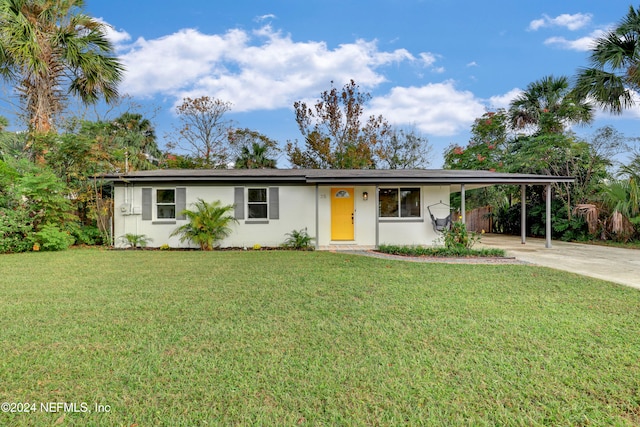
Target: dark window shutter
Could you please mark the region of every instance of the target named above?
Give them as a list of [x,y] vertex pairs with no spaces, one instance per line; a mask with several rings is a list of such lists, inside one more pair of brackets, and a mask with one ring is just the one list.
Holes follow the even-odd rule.
[[279,187],[269,187],[269,219],[279,219]]
[[234,215],[235,219],[240,220],[244,219],[244,187],[234,187]]
[[185,220],[187,216],[181,213],[186,209],[186,188],[182,187],[178,187],[180,188],[176,188],[176,199],[175,197],[176,205],[176,220]]
[[142,188],[142,220],[152,220],[152,188]]

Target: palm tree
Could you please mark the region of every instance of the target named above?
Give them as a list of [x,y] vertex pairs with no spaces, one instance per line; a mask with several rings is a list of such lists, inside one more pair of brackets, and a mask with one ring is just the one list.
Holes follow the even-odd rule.
[[610,215],[606,223],[608,231],[616,238],[625,241],[632,237],[635,232],[635,228],[630,220],[640,215],[640,188],[636,180],[632,177],[627,180],[612,181],[604,185],[600,194],[604,207],[608,209]]
[[105,129],[113,139],[112,143],[116,148],[126,150],[126,151],[133,170],[144,170],[153,168],[159,161],[162,154],[157,145],[155,130],[151,122],[140,114],[126,112],[111,122]]
[[252,142],[251,149],[247,146],[242,147],[239,157],[235,160],[235,169],[253,169],[276,168],[276,160],[267,157],[269,148],[265,145],[256,142]]
[[589,96],[604,109],[616,114],[621,114],[623,109],[633,106],[633,100],[630,90],[640,90],[640,70],[637,52],[640,47],[640,7],[636,10],[631,6],[627,15],[615,28],[596,40],[594,47],[590,56],[591,67],[579,70],[576,80],[575,91],[582,97]]
[[513,129],[524,129],[528,127],[533,127],[535,133],[541,134],[550,133],[562,133],[567,125],[576,124],[587,124],[593,120],[593,109],[584,99],[571,92],[568,78],[564,76],[559,77],[547,76],[542,79],[529,84],[526,91],[511,102],[509,112],[510,121]]
[[220,241],[231,234],[232,230],[229,226],[230,223],[237,222],[236,218],[227,214],[234,209],[234,205],[230,205],[222,206],[221,201],[216,201],[208,203],[199,198],[195,204],[195,211],[185,210],[180,213],[186,216],[189,222],[179,227],[172,232],[171,236],[177,235],[181,235],[180,240],[182,242],[188,240],[199,245],[202,250],[212,250],[215,245]]
[[84,0],[0,0],[0,73],[4,80],[13,84],[19,94],[29,121],[30,130],[39,135],[53,130],[55,117],[60,113],[63,103],[69,94],[77,96],[86,104],[96,103],[102,96],[108,103],[118,97],[117,86],[125,69],[113,54],[113,48],[106,36],[106,25],[82,13]]

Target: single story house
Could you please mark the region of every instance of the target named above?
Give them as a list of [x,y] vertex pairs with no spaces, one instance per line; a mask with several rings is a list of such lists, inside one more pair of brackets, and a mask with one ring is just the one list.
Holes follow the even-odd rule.
[[[318,249],[344,245],[360,247],[376,247],[382,244],[413,245],[441,245],[441,234],[431,219],[442,219],[450,215],[449,201],[451,192],[463,192],[470,189],[503,184],[521,185],[523,196],[527,185],[547,185],[547,212],[550,210],[551,184],[557,182],[572,182],[574,178],[542,175],[500,173],[487,171],[457,170],[320,170],[298,169],[257,169],[167,170],[166,169],[104,175],[104,179],[112,182],[114,203],[113,232],[115,246],[121,245],[124,234],[144,235],[152,239],[149,246],[189,247],[189,242],[182,243],[170,234],[187,220],[180,213],[199,199],[209,202],[217,200],[234,206],[233,214],[239,223],[232,225],[233,233],[221,243],[222,247],[252,247],[256,244],[266,247],[280,245],[293,230],[307,229]],[[547,222],[547,242],[550,247],[550,222]]]

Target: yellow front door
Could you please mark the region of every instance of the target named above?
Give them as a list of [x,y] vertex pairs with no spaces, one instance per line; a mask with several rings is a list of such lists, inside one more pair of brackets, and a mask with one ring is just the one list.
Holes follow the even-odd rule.
[[354,240],[354,201],[353,197],[354,193],[354,188],[331,188],[331,240]]

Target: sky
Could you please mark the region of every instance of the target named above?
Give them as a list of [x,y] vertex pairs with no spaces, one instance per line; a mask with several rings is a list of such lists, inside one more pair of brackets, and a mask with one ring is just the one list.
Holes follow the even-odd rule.
[[[381,114],[394,126],[411,127],[428,139],[433,148],[431,167],[441,168],[444,150],[452,143],[466,145],[473,121],[487,111],[507,106],[527,85],[548,75],[573,77],[578,69],[588,65],[589,49],[593,40],[622,19],[632,3],[618,0],[536,1],[494,0],[486,2],[451,0],[190,0],[177,3],[159,0],[86,0],[86,12],[112,26],[109,35],[127,71],[119,91],[140,105],[155,125],[161,147],[167,134],[180,124],[174,111],[184,97],[208,96],[232,103],[228,116],[237,127],[254,129],[283,144],[289,140],[303,142],[295,121],[294,101],[312,102],[333,84],[339,88],[352,79],[371,97],[366,114]],[[603,125],[612,125],[629,137],[640,137],[640,107],[616,117],[599,111],[594,125],[573,129],[586,137]],[[290,167],[283,153],[277,166]]]

